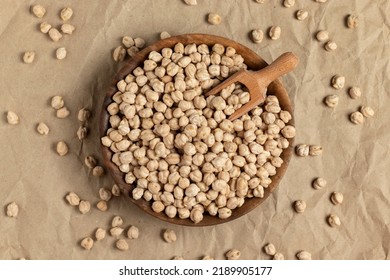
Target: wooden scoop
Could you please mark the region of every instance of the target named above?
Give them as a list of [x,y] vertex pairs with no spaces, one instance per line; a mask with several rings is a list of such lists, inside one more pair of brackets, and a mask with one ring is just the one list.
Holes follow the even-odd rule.
[[255,107],[264,102],[268,85],[281,76],[293,70],[297,65],[299,60],[298,57],[291,52],[285,52],[269,65],[262,69],[257,71],[252,71],[243,69],[237,72],[216,86],[206,93],[206,96],[208,96],[216,94],[233,83],[239,82],[245,85],[249,91],[250,97],[250,101],[232,114],[228,119],[232,121],[240,117],[248,112]]

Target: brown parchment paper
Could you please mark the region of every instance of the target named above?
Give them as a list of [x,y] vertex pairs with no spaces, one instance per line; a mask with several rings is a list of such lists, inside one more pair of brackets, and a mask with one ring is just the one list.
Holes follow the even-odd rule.
[[[248,0],[198,0],[198,6],[186,6],[181,0],[85,1],[38,1],[48,9],[44,19],[54,26],[60,26],[59,11],[66,6],[73,7],[74,15],[70,22],[76,26],[74,34],[55,43],[37,29],[41,21],[30,14],[29,6],[39,2],[2,0],[0,12],[0,110],[3,115],[0,125],[0,203],[4,208],[0,216],[0,259],[169,259],[177,255],[189,259],[198,259],[206,254],[222,260],[227,249],[238,248],[242,253],[242,259],[268,259],[261,247],[271,241],[286,259],[295,259],[296,252],[303,250],[311,251],[313,259],[390,259],[390,161],[389,152],[390,138],[389,113],[390,63],[390,2],[385,0],[329,1],[323,4],[312,1],[298,1],[293,8],[284,8],[281,1],[266,1],[265,5]],[[64,197],[71,190],[95,204],[98,200],[98,188],[112,186],[112,179],[107,175],[102,178],[93,177],[83,163],[84,157],[90,153],[101,159],[98,135],[98,123],[102,98],[116,71],[122,66],[113,62],[111,55],[123,36],[142,37],[149,43],[156,41],[162,30],[174,35],[189,33],[206,33],[224,36],[248,46],[269,62],[285,51],[292,51],[300,57],[299,68],[282,78],[294,104],[297,133],[296,143],[320,144],[324,149],[323,156],[306,158],[293,157],[281,184],[267,201],[246,216],[224,225],[201,228],[180,227],[165,223],[145,214],[123,197],[110,200],[108,212],[102,213],[94,207],[89,214],[81,215],[77,209],[66,204]],[[120,252],[114,248],[115,238],[108,236],[88,252],[78,246],[81,239],[94,233],[97,227],[108,229],[114,215],[123,216],[126,226],[135,225],[141,229],[139,240],[129,240],[129,251]],[[77,112],[82,106],[93,110],[88,139],[82,145],[75,135],[78,127]],[[267,37],[258,45],[251,42],[248,32],[257,27],[267,33],[271,25],[279,25],[282,30],[281,38],[274,42]],[[370,105],[377,114],[362,125],[352,125],[347,116],[362,105]],[[66,119],[57,119],[49,103],[53,95],[62,95],[72,114]],[[329,54],[313,36],[319,29],[326,29],[339,48]],[[63,139],[70,145],[70,154],[61,158],[54,152],[54,144]],[[177,243],[167,244],[161,239],[161,231],[167,228],[175,229],[178,237]],[[346,87],[337,91],[330,86],[330,79],[335,74],[345,75]],[[18,218],[10,218],[5,215],[5,206],[13,200],[21,207]],[[338,94],[341,100],[335,109],[324,107],[323,100],[327,94]],[[17,111],[21,120],[18,126],[8,126],[5,116],[7,110]],[[351,13],[359,15],[359,26],[355,29],[345,28],[345,17]],[[328,198],[334,190],[344,193],[344,204],[334,207]],[[337,214],[343,223],[338,229],[326,225],[326,216],[331,213]],[[209,12],[219,13],[224,20],[217,26],[208,25],[205,18]],[[304,214],[296,214],[292,208],[292,202],[301,198],[308,203]],[[363,95],[355,101],[348,97],[347,89],[354,84],[361,87]],[[326,178],[328,186],[321,190],[313,190],[310,181],[319,176]],[[32,65],[22,63],[22,53],[28,50],[36,50],[36,59]],[[48,136],[40,136],[34,128],[39,121],[47,123],[51,130]],[[61,46],[67,47],[68,55],[64,61],[55,60],[55,49]],[[306,9],[310,14],[305,21],[295,20],[297,9]]]

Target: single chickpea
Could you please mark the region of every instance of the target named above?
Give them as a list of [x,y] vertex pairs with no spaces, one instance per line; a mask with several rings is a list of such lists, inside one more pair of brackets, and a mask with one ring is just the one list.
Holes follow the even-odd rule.
[[222,21],[222,19],[220,15],[213,13],[209,13],[208,16],[208,22],[213,25],[219,25]]
[[251,33],[251,37],[254,43],[258,44],[262,42],[264,37],[264,34],[262,30],[260,29],[253,29]]
[[330,51],[329,52],[333,51],[337,49],[337,45],[336,42],[335,42],[331,40],[327,42],[324,47],[326,51]]
[[336,215],[332,214],[327,217],[328,224],[332,227],[337,227],[341,225],[341,223],[340,218]]
[[272,26],[269,31],[269,37],[273,40],[278,40],[280,38],[281,32],[281,28],[278,26]]
[[334,192],[332,193],[330,198],[332,203],[335,205],[341,204],[343,201],[343,194],[339,192]]
[[364,120],[364,115],[360,112],[357,111],[350,114],[350,121],[355,124],[360,125],[364,123],[365,119]]
[[298,200],[294,202],[294,208],[297,213],[303,213],[305,211],[306,207],[306,202],[302,200]]
[[351,87],[348,92],[350,97],[353,99],[357,99],[361,97],[361,91],[359,87],[353,86],[355,87]]
[[321,42],[325,41],[329,39],[329,32],[325,30],[321,30],[319,31],[318,31],[316,35],[316,39]]

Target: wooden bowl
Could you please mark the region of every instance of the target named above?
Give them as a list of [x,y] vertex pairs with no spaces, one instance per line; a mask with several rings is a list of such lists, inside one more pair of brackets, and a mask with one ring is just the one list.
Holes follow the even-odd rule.
[[[106,136],[106,132],[109,127],[109,115],[106,109],[109,104],[113,102],[112,97],[117,91],[116,85],[119,80],[123,79],[137,67],[141,65],[151,51],[159,51],[166,47],[173,48],[176,43],[180,42],[185,45],[193,43],[198,44],[206,44],[211,46],[217,43],[235,48],[238,54],[241,54],[249,69],[258,70],[268,65],[263,59],[250,49],[234,41],[222,37],[204,34],[187,34],[172,37],[158,41],[142,50],[126,62],[125,66],[117,73],[112,84],[109,88],[103,103],[100,122],[100,137]],[[292,139],[289,139],[291,145],[280,154],[284,162],[281,167],[277,169],[277,174],[271,177],[272,183],[265,189],[264,198],[251,198],[246,200],[242,207],[232,210],[232,216],[226,219],[220,219],[216,216],[204,215],[204,219],[199,224],[194,224],[190,219],[170,218],[163,213],[155,213],[151,208],[151,203],[142,199],[136,200],[132,199],[131,194],[133,187],[124,181],[124,175],[115,164],[111,161],[112,153],[110,149],[102,145],[102,151],[105,165],[111,175],[116,183],[129,199],[131,201],[147,213],[161,220],[174,224],[190,226],[207,226],[220,224],[228,222],[238,218],[248,213],[261,204],[278,185],[284,175],[292,155]],[[292,105],[287,92],[279,80],[275,80],[268,88],[267,94],[277,95],[282,109],[288,111],[293,115]],[[293,124],[293,118],[289,123]]]

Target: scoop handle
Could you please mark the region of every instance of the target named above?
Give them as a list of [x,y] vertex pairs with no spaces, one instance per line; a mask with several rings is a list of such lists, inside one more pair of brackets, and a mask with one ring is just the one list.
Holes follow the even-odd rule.
[[269,65],[255,73],[256,77],[261,80],[265,83],[265,86],[267,86],[272,82],[281,76],[293,70],[297,65],[299,61],[299,59],[294,53],[290,52],[286,52],[281,55]]

